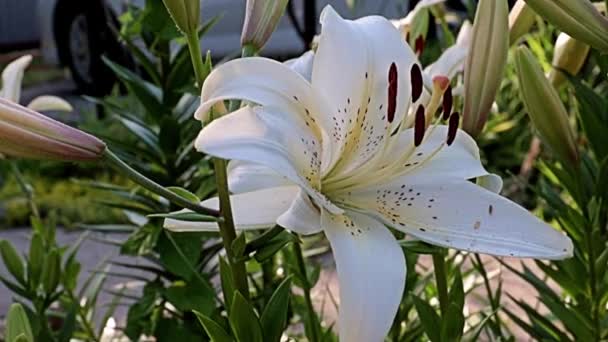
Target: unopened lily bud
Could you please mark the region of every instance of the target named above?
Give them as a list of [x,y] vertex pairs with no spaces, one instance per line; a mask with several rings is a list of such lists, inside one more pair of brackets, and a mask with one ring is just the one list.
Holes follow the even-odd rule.
[[241,41],[241,46],[252,45],[258,50],[264,46],[278,25],[287,5],[288,0],[247,0],[245,18],[242,32]]
[[549,73],[548,77],[554,87],[558,88],[565,82],[566,78],[563,73],[564,71],[571,75],[576,75],[582,68],[590,52],[590,46],[571,37],[565,33],[561,33],[558,37],[555,44],[554,53],[552,63],[553,68]]
[[183,34],[187,34],[197,32],[200,18],[200,0],[163,0],[164,3],[168,11],[178,28]]
[[572,37],[589,45],[605,53],[608,53],[608,19],[600,13],[590,0],[526,0],[527,4],[538,14],[554,25],[559,29]]
[[521,96],[523,100],[525,107],[541,138],[556,154],[562,162],[576,163],[578,159],[578,154],[577,147],[575,143],[574,134],[568,121],[568,114],[555,89],[546,78],[541,67],[532,54],[527,48],[523,46],[517,49],[515,56],[517,72]]
[[93,136],[49,118],[32,110],[7,100],[0,98],[0,153],[9,156],[24,158],[61,160],[68,161],[92,161],[100,159],[106,148],[105,143]]
[[508,15],[507,0],[481,0],[478,6],[473,27],[471,42],[465,66],[464,99],[463,122],[462,128],[473,136],[479,135],[484,126],[501,82],[507,60],[509,44]]
[[536,13],[526,4],[524,0],[518,0],[513,7],[509,15],[509,40],[511,45],[515,44],[518,39],[530,31],[531,28],[535,22],[536,17]]

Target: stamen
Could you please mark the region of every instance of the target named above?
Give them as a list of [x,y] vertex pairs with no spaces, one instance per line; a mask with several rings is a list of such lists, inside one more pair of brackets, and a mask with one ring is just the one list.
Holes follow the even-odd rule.
[[387,116],[388,122],[392,123],[394,119],[396,109],[397,95],[398,84],[397,69],[396,65],[393,61],[389,69],[388,82],[389,83],[388,90],[388,97]]
[[416,111],[414,131],[414,144],[417,148],[422,142],[424,135],[426,127],[425,109],[423,105],[420,105]]
[[420,97],[422,95],[423,85],[422,73],[420,68],[418,64],[414,64],[411,69],[411,74],[412,96],[412,102],[416,102]]
[[453,143],[456,137],[457,132],[459,124],[460,117],[459,113],[455,112],[449,117],[448,129],[447,144],[449,146]]
[[423,36],[420,36],[416,38],[415,43],[415,53],[419,56],[423,53],[425,45],[425,40]]
[[443,120],[447,120],[449,117],[452,110],[453,102],[453,98],[452,89],[449,85],[444,94],[442,106],[443,106]]

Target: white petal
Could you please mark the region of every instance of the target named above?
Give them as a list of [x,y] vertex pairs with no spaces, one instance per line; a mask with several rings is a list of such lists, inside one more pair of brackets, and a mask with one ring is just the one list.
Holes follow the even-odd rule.
[[425,73],[432,78],[439,75],[448,77],[450,80],[459,72],[463,70],[464,62],[468,52],[468,46],[454,45],[444,51],[440,57],[432,64],[425,68]]
[[290,208],[277,219],[277,224],[290,230],[306,235],[317,233],[321,231],[321,217],[319,208],[312,203],[307,193],[300,189],[298,194],[291,205]]
[[457,45],[468,47],[470,45],[472,37],[472,27],[473,29],[471,22],[467,20],[465,20],[462,25],[458,34],[456,42]]
[[501,191],[503,187],[503,181],[501,177],[495,174],[487,174],[489,175],[482,176],[477,178],[477,185],[478,185],[484,188],[497,194],[499,194]]
[[283,63],[302,76],[308,81],[310,82],[312,78],[312,73],[314,58],[314,52],[311,50],[306,52],[298,58],[291,59]]
[[29,103],[27,107],[35,111],[57,111],[72,112],[73,108],[70,103],[63,99],[59,97],[55,96],[44,95],[35,98]]
[[200,151],[226,159],[233,159],[247,161],[266,166],[303,188],[313,197],[318,204],[335,213],[342,213],[341,209],[335,206],[318,191],[320,184],[320,144],[311,129],[299,117],[265,107],[248,107],[248,106],[213,121],[201,131],[195,143],[195,147]]
[[[331,107],[325,117],[320,118],[322,126],[332,128],[327,132],[332,140],[332,154],[335,158],[331,162],[327,170],[331,170],[336,163],[340,163],[332,173],[346,173],[355,169],[370,159],[384,144],[389,131],[398,125],[407,111],[410,101],[410,68],[417,58],[402,38],[398,30],[386,19],[378,16],[365,17],[355,21],[342,19],[330,6],[326,6],[321,15],[322,30],[314,61],[312,83],[316,92],[325,96]],[[389,69],[394,62],[397,70],[397,100],[394,120],[390,123],[387,116],[388,102],[388,85]]]
[[206,121],[210,109],[216,102],[229,99],[239,99],[265,106],[271,106],[294,114],[298,113],[311,124],[315,123],[311,115],[325,114],[326,107],[322,107],[323,103],[318,99],[308,81],[294,70],[283,64],[267,58],[257,57],[235,59],[219,66],[207,77],[202,89],[201,98],[202,103],[195,115],[198,120]]
[[293,185],[293,182],[291,182],[268,167],[255,163],[237,160],[229,161],[228,168],[228,182],[229,188],[232,193],[241,193],[274,187]]
[[349,212],[348,216],[334,216],[324,212],[322,216],[322,225],[330,242],[336,263],[340,288],[339,331],[340,341],[357,342],[383,341],[393,321],[403,294],[405,284],[406,266],[403,252],[390,231],[375,219],[359,213]]
[[428,243],[463,250],[501,256],[528,257],[544,259],[562,259],[572,255],[572,241],[563,234],[540,220],[520,206],[496,194],[470,182],[455,180],[441,183],[438,179],[429,178],[425,183],[409,184],[403,189],[397,188],[381,190],[380,193],[368,193],[367,203],[359,202],[360,206],[376,212],[383,221]]
[[[288,210],[299,191],[298,187],[294,186],[267,189],[234,195],[231,196],[231,204],[236,228],[240,230],[257,229],[262,229],[271,227],[275,224],[278,217]],[[197,222],[181,221],[173,219],[165,219],[163,227],[173,231],[218,231],[217,223],[213,222]],[[212,209],[219,209],[219,202],[218,198],[212,198],[202,202],[201,205]],[[192,212],[189,210],[183,210],[179,212]]]
[[0,97],[7,99],[18,104],[21,92],[21,87],[24,71],[30,64],[32,60],[32,55],[25,55],[8,64],[2,73],[2,87],[0,90]]
[[[418,178],[424,179],[433,178],[440,182],[449,179],[469,179],[484,176],[488,174],[481,163],[479,150],[474,140],[466,132],[459,130],[452,145],[448,146],[446,142],[448,127],[440,124],[433,129],[429,129],[423,143],[411,152],[410,157],[403,161],[398,170],[404,178],[396,180],[400,185],[404,182],[409,183],[416,182]],[[399,139],[385,155],[385,163],[389,163],[400,157],[405,151],[410,151],[414,144],[414,129],[408,129],[400,133]]]

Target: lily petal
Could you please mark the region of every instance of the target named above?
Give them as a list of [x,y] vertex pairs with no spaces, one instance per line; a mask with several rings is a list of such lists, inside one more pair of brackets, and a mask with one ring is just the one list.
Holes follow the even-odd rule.
[[291,59],[284,62],[284,64],[302,76],[308,81],[310,82],[312,78],[312,73],[314,58],[314,52],[311,50],[306,52],[298,58]]
[[300,189],[290,208],[277,219],[277,224],[278,224],[288,229],[304,235],[316,234],[322,230],[320,223],[321,223],[321,216],[319,208],[312,203],[307,193]]
[[293,182],[291,182],[268,167],[255,163],[238,160],[231,160],[228,165],[228,182],[229,188],[232,193],[241,193],[282,186],[293,185]]
[[0,97],[16,103],[19,102],[21,91],[21,87],[24,71],[30,64],[32,60],[32,55],[25,55],[8,64],[2,72],[2,87],[0,90]]
[[[332,143],[332,153],[334,157],[326,171],[331,171],[338,162],[334,174],[349,172],[366,162],[382,147],[390,134],[385,134],[399,125],[410,103],[410,68],[416,61],[415,55],[402,38],[398,30],[386,19],[378,16],[365,17],[355,21],[345,20],[339,16],[331,6],[326,6],[321,15],[322,30],[313,65],[312,84],[318,94],[323,94],[330,103],[331,108],[321,120],[323,127],[330,127],[328,133]],[[389,75],[392,69],[396,90],[394,107],[389,104]]]
[[39,96],[33,99],[27,106],[29,108],[33,110],[38,112],[43,111],[55,111],[72,112],[73,108],[71,104],[65,100],[61,98],[56,96],[45,95],[43,96]]
[[339,333],[340,341],[358,342],[383,341],[392,323],[402,297],[405,285],[406,265],[403,252],[394,237],[384,225],[370,216],[348,211],[347,216],[335,216],[323,211],[322,218],[322,225],[330,242],[336,264],[340,288]]
[[249,57],[230,61],[215,68],[207,78],[202,88],[201,99],[202,103],[194,116],[201,121],[207,121],[209,111],[213,105],[219,101],[230,99],[239,99],[255,103],[264,106],[271,106],[293,114],[299,114],[312,126],[316,120],[313,116],[319,113],[325,113],[322,103],[315,94],[310,84],[306,79],[286,65],[267,58],[259,57]]
[[456,249],[501,256],[524,257],[543,259],[562,259],[572,255],[573,246],[571,240],[563,234],[540,220],[520,206],[496,194],[470,182],[454,180],[438,182],[437,179],[427,178],[425,182],[409,184],[403,189],[387,189],[373,195],[372,201],[368,201],[366,209],[372,210],[386,223],[428,243]]
[[436,76],[440,75],[445,76],[451,79],[459,72],[463,69],[468,51],[468,46],[462,46],[457,44],[446,49],[438,59],[432,64],[425,68],[425,73],[430,76],[431,79]]
[[[236,228],[240,230],[251,230],[269,228],[276,224],[277,218],[290,208],[290,206],[298,194],[299,190],[298,186],[287,186],[256,191],[234,195],[231,196],[231,202],[234,218]],[[164,224],[164,228],[174,231],[218,231],[218,226],[216,222],[198,222],[184,221],[173,219],[165,219]],[[212,198],[201,202],[202,206],[214,209],[219,209],[219,202],[218,198]],[[192,212],[189,210],[182,210],[178,212]]]
[[213,121],[202,130],[195,142],[195,146],[198,150],[221,158],[247,161],[266,166],[303,188],[315,199],[316,203],[337,214],[342,213],[342,209],[335,206],[322,194],[318,191],[320,185],[321,145],[310,127],[306,125],[303,119],[275,109],[266,107],[251,107],[247,106]]
[[[438,125],[427,132],[424,142],[410,153],[410,157],[403,161],[403,165],[399,165],[399,171],[403,178],[396,181],[400,183],[413,181],[407,177],[431,178],[442,181],[449,179],[470,179],[487,175],[488,173],[482,165],[478,148],[475,142],[466,132],[459,130],[453,143],[447,147],[446,140],[448,132],[448,127],[444,125]],[[414,147],[414,129],[409,129],[399,133],[399,139],[384,156],[384,163],[389,163],[400,157],[403,152]]]

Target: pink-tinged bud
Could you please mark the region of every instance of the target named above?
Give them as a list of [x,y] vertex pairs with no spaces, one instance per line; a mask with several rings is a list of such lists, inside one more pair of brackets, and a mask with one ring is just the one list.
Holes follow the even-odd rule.
[[471,43],[465,66],[464,99],[463,121],[462,128],[474,137],[482,131],[502,80],[503,75],[507,60],[509,44],[508,15],[507,0],[480,0],[473,25],[473,31]]
[[518,0],[513,7],[509,15],[509,40],[511,45],[515,44],[519,38],[529,32],[531,28],[534,24],[536,19],[536,13],[526,4],[524,0]]
[[241,46],[252,45],[256,50],[260,50],[266,43],[278,25],[287,5],[288,0],[248,0],[246,6],[246,10],[241,39]]
[[7,100],[0,98],[0,153],[9,156],[34,159],[45,159],[69,161],[95,161],[101,158],[106,148],[105,143],[93,136],[54,120],[32,110]]
[[604,53],[608,53],[608,19],[601,14],[592,1],[586,0],[526,0],[527,5],[531,7],[536,13],[570,36],[595,48]]

